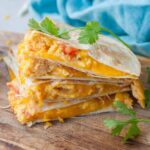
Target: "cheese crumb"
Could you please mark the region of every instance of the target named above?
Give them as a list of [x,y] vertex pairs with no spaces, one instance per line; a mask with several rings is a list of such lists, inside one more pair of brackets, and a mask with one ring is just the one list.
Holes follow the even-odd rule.
[[60,117],[58,117],[59,122],[64,123],[64,119]]
[[10,16],[8,15],[4,16],[3,17],[4,20],[9,20],[10,18]]
[[47,129],[53,125],[51,122],[45,122],[44,129]]

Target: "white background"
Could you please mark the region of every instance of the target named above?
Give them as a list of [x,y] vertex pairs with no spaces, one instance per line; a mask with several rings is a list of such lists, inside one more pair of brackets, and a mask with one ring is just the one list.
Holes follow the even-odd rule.
[[[24,33],[27,29],[27,22],[29,18],[31,18],[31,16],[29,16],[29,14],[23,17],[20,17],[19,15],[19,11],[20,11],[27,0],[0,0],[0,31],[7,31],[20,32]],[[5,16],[10,16],[8,17],[10,18],[6,19],[7,17]]]

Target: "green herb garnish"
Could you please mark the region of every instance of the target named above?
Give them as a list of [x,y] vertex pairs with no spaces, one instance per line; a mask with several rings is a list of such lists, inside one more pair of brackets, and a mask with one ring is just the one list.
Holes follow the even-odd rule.
[[51,34],[55,36],[58,36],[59,28],[47,17],[46,17],[40,22],[39,26],[40,24],[41,30],[41,31],[47,33],[47,34]]
[[80,35],[78,39],[80,43],[87,44],[93,44],[97,41],[99,37],[98,36],[100,33],[101,35],[103,31],[108,33],[114,37],[122,43],[127,47],[130,49],[130,46],[122,40],[115,34],[110,30],[101,26],[98,22],[94,21],[90,21],[92,22],[86,22],[88,23],[84,26],[86,27],[81,27],[82,31],[81,29]]
[[117,136],[120,135],[120,134],[124,127],[128,127],[128,131],[127,131],[123,140],[124,144],[127,140],[132,139],[140,134],[141,131],[140,130],[138,126],[138,123],[143,122],[150,122],[150,120],[141,119],[136,117],[136,112],[135,112],[131,109],[127,108],[127,106],[123,103],[119,101],[115,101],[114,104],[115,108],[116,106],[116,111],[120,113],[125,115],[129,115],[130,117],[129,119],[121,121],[121,120],[110,119],[106,119],[104,120],[104,124],[107,128],[111,129],[111,133],[113,136]]
[[100,30],[100,26],[98,22],[93,22],[95,21],[92,22],[88,22],[84,28],[83,26],[78,39],[80,43],[87,44],[91,44],[95,43],[98,39],[99,37],[98,36],[100,32],[101,28]]
[[30,18],[28,24],[30,28],[44,33],[56,36],[57,37],[65,39],[69,39],[70,38],[68,34],[65,29],[61,29],[56,26],[52,21],[53,20],[51,20],[47,17],[45,17],[41,22],[37,22],[36,20],[32,18],[31,20]]
[[46,17],[40,22],[38,22],[34,19],[29,19],[29,20],[28,24],[30,28],[38,31],[43,32],[47,34],[50,34],[60,38],[66,39],[70,39],[69,32],[72,32],[74,30],[81,30],[78,39],[79,43],[84,44],[92,44],[96,43],[96,42],[99,38],[98,34],[102,34],[103,31],[108,33],[114,37],[122,43],[127,47],[130,48],[130,46],[122,40],[115,34],[111,31],[106,28],[103,28],[99,23],[95,21],[87,22],[87,23],[84,27],[74,28],[69,30],[63,29],[58,28],[52,21],[50,18]]

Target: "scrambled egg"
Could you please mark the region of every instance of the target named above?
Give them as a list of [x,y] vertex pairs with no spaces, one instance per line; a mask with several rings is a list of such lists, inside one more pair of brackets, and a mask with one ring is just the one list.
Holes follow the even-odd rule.
[[[36,84],[28,86],[27,87],[25,83],[25,86],[22,93],[22,91],[20,91],[20,95],[27,97],[31,98],[29,99],[34,99],[39,102],[37,103],[43,104],[43,101],[46,99],[52,102],[63,101],[68,100],[66,101],[70,101],[76,99],[81,99],[96,95],[99,96],[101,96],[111,94],[122,91],[123,90],[130,90],[129,86],[121,86],[110,84],[103,83],[85,84],[81,82],[81,83],[76,84],[76,81],[50,81],[49,79],[49,81],[38,84]],[[17,85],[17,80],[14,80],[7,84],[11,90],[18,91],[20,85]]]
[[[100,75],[107,77],[116,77],[130,75],[124,72],[117,70],[105,65],[98,62],[89,56],[87,51],[83,50],[76,49],[65,45],[55,40],[49,38],[39,33],[34,33],[34,34],[26,36],[23,42],[19,45],[17,57],[19,65],[19,72],[18,76],[20,81],[20,85],[18,85],[12,72],[10,70],[10,74],[13,81],[7,84],[10,89],[8,96],[10,104],[19,121],[23,124],[34,121],[44,121],[58,120],[62,122],[64,118],[68,118],[101,110],[106,109],[113,108],[112,104],[114,100],[119,100],[126,104],[128,107],[132,107],[133,103],[133,100],[127,92],[120,92],[125,88],[132,89],[133,96],[137,99],[141,106],[144,107],[144,97],[143,88],[140,84],[138,80],[134,80],[131,86],[123,87],[117,85],[101,83],[91,84],[87,85],[83,84],[75,84],[75,82],[69,81],[63,84],[61,81],[55,82],[47,82],[35,85],[27,86],[24,90],[24,92],[20,92],[19,86],[27,85],[26,84],[25,76],[26,77],[32,76],[49,75],[61,77],[91,77],[87,74],[61,65],[54,64],[41,59],[49,59],[50,59],[56,62],[60,62],[77,69],[82,69],[86,71],[89,71],[95,74]],[[57,102],[57,100],[63,100],[65,107],[62,107],[50,109],[43,109],[44,106],[48,108]],[[86,101],[81,101],[77,103],[73,104],[69,106],[68,103],[69,99],[85,98],[87,97]],[[95,98],[89,98],[95,94],[99,95]],[[47,104],[44,100],[48,100]],[[71,99],[69,103],[72,103]]]
[[[43,122],[54,120],[62,120],[65,118],[70,118],[76,116],[82,115],[83,114],[87,114],[91,112],[95,112],[99,110],[108,109],[114,109],[112,105],[117,95],[115,94],[114,94],[110,96],[105,96],[98,98],[93,98],[88,100],[84,102],[76,103],[78,104],[71,105],[67,107],[58,108],[56,109],[42,110],[36,102],[36,101],[27,99],[20,97],[16,96],[14,92],[13,94],[13,91],[10,91],[8,95],[10,104],[16,115],[18,120],[23,124],[25,124],[29,122],[33,122],[39,120],[40,120]],[[121,99],[121,101],[125,103],[125,104],[129,104],[128,106],[130,107],[130,99],[132,102],[132,99],[124,92],[125,93],[120,93]]]
[[[31,35],[30,32],[25,38],[23,42],[18,46],[18,57],[19,61],[25,59],[21,59],[25,56],[34,56],[61,62],[67,65],[74,67],[78,69],[89,71],[98,75],[106,76],[110,77],[124,76],[128,75],[129,77],[129,74],[123,72],[112,68],[97,61],[88,55],[88,51],[76,49],[65,45],[60,42],[53,39],[51,39],[39,33],[35,33]],[[29,64],[24,64],[27,65]]]

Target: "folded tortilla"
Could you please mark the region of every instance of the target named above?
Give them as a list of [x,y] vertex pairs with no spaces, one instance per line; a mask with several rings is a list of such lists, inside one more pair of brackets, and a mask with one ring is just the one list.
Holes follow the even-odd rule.
[[128,107],[132,107],[132,103],[133,101],[127,93],[123,93],[113,94],[109,96],[105,96],[94,98],[89,99],[81,101],[75,101],[68,103],[64,103],[60,102],[56,103],[48,103],[48,102],[41,106],[34,100],[30,98],[25,98],[18,96],[11,90],[8,94],[9,101],[12,108],[17,117],[18,120],[23,124],[27,124],[33,122],[33,123],[40,122],[38,121],[43,122],[55,120],[62,120],[66,118],[70,118],[75,116],[84,115],[89,113],[98,112],[103,112],[115,110],[112,105],[112,104],[117,97],[120,96],[122,97],[121,101],[125,103]]
[[144,109],[145,105],[145,100],[143,87],[139,79],[141,68],[139,61],[131,51],[119,42],[105,36],[101,35],[98,41],[93,45],[83,44],[79,44],[77,40],[78,32],[72,32],[71,39],[67,40],[61,39],[54,36],[32,30],[26,34],[24,39],[18,46],[18,48],[13,48],[4,59],[8,66],[12,82],[11,81],[7,84],[10,90],[8,96],[10,104],[19,121],[23,124],[41,122],[64,119],[65,118],[69,118],[81,115],[113,110],[113,103],[115,100],[119,100],[126,104],[128,107],[132,107],[135,99]]
[[[125,78],[137,78],[140,74],[141,67],[139,62],[135,55],[127,48],[120,43],[116,41],[105,36],[101,36],[98,42],[94,45],[87,47],[86,45],[86,49],[80,48],[81,43],[80,45],[79,43],[75,45],[76,40],[74,41],[65,40],[59,39],[53,36],[47,35],[43,33],[35,31],[29,31],[26,35],[22,43],[19,44],[18,49],[18,61],[26,60],[25,59],[25,57],[30,56],[32,56],[53,60],[62,64],[73,68],[82,72],[85,72],[94,75],[98,77],[102,77]],[[76,39],[76,36],[74,35],[74,39]]]

